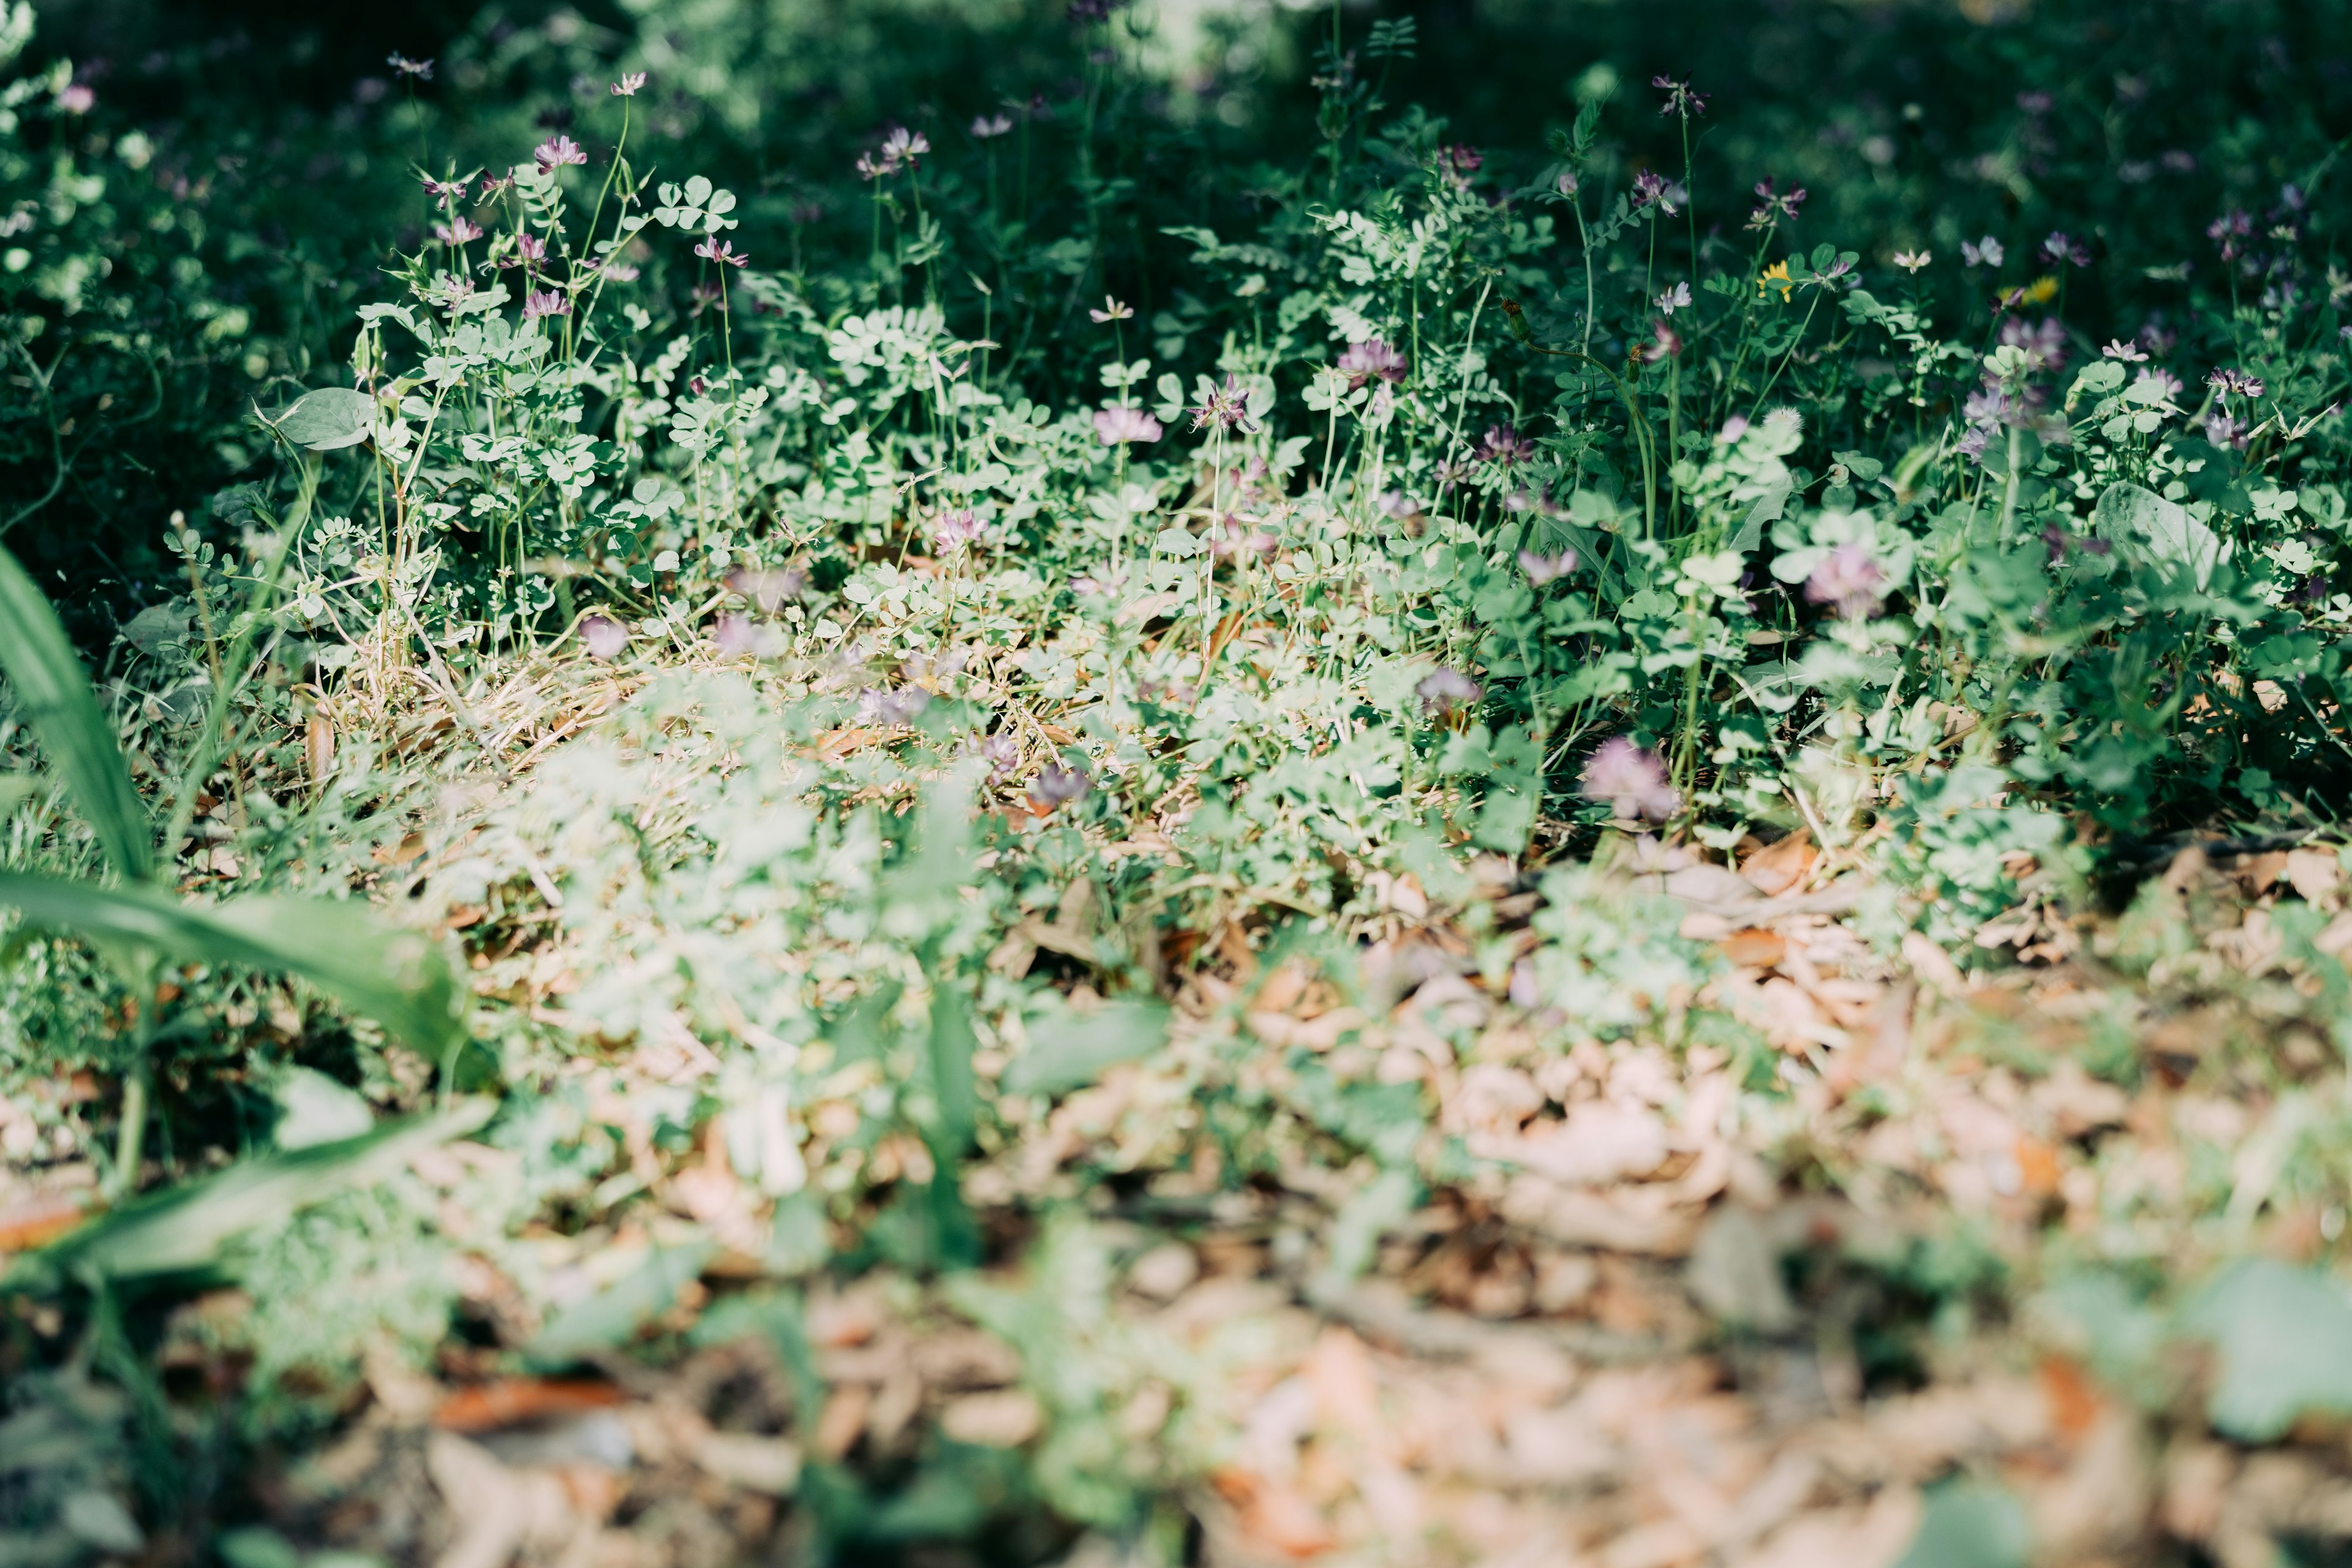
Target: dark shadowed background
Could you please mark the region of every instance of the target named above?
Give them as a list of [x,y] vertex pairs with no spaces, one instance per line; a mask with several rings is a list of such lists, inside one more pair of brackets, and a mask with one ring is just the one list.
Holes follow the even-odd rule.
[[[155,534],[175,510],[206,526],[225,521],[218,491],[259,471],[240,422],[251,405],[334,377],[356,303],[385,293],[384,265],[423,232],[414,172],[420,156],[500,167],[551,130],[591,137],[615,70],[647,69],[645,157],[747,188],[742,237],[763,262],[788,256],[808,270],[868,243],[851,161],[887,123],[908,123],[946,145],[976,113],[1035,105],[1034,238],[1067,229],[1070,113],[1083,46],[1061,0],[645,0],[320,5],[302,0],[42,0],[29,65],[68,60],[92,107],[73,123],[94,146],[135,132],[134,148],[63,243],[88,243],[74,300],[25,300],[74,351],[0,405],[0,528],[94,636],[158,593]],[[1444,0],[1347,7],[1346,26],[1360,41],[1374,18],[1415,21],[1415,54],[1382,65],[1385,97],[1448,119],[1449,134],[1531,174],[1582,98],[1614,94],[1607,125],[1618,174],[1683,167],[1676,121],[1658,116],[1649,78],[1672,72],[1709,95],[1692,161],[1699,211],[1738,215],[1759,173],[1810,189],[1803,235],[1872,254],[1906,244],[1952,248],[1977,230],[2069,232],[2102,262],[2064,277],[2067,311],[2126,326],[2183,302],[2175,266],[2202,253],[2204,226],[2232,205],[2261,212],[2294,184],[2321,203],[2340,199],[2333,153],[2352,126],[2352,6],[2340,0]],[[1247,227],[1291,150],[1314,135],[1316,53],[1329,11],[1161,0],[1111,198],[1121,216],[1095,282],[1160,299],[1181,247],[1160,237],[1169,225]],[[394,79],[393,53],[436,62],[430,80]],[[6,175],[11,199],[47,176],[37,156]],[[1056,370],[1050,335],[1027,345],[1045,392]],[[1203,183],[1190,152],[1206,142],[1224,179]],[[0,282],[22,300],[40,265]],[[58,126],[30,126],[31,149],[48,148]],[[2105,265],[2128,234],[2136,266]]]

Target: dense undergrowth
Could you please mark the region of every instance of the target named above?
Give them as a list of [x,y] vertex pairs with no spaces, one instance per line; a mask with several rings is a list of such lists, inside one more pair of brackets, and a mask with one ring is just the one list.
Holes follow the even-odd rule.
[[[28,1175],[7,1337],[16,1422],[54,1440],[0,1489],[6,1524],[47,1562],[151,1538],[273,1563],[341,1546],[331,1487],[287,1459],[413,1384],[662,1363],[751,1333],[782,1347],[759,1447],[719,1447],[800,1549],[952,1539],[1001,1560],[1044,1560],[1080,1531],[1173,1562],[1238,1461],[1222,1418],[1111,1301],[1162,1237],[1237,1228],[1299,1299],[1328,1306],[1396,1263],[1401,1235],[1474,1237],[1492,1317],[1559,1316],[1591,1248],[1694,1258],[1692,1290],[1727,1336],[1836,1337],[1865,1393],[1927,1385],[2038,1312],[2138,1334],[2098,1372],[2194,1426],[2196,1378],[2146,1365],[2277,1314],[2326,1350],[2348,1311],[2318,1274],[2224,1273],[2265,1205],[2342,1229],[2337,805],[2345,796],[2351,284],[2338,163],[2352,100],[2334,6],[1822,6],[1665,60],[1632,6],[1423,26],[1400,11],[1166,18],[1129,6],[811,9],[644,0],[622,17],[488,21],[321,110],[236,99],[232,51],[34,68],[28,6],[0,13],[16,77],[0,98],[3,542],[92,654],[113,734],[79,731],[13,643],[1,1007],[11,1100],[0,1142]],[[2085,973],[2063,1047],[2023,1046],[1990,1001],[1955,1036],[2034,1085],[2089,1171],[2107,1100],[2161,1079],[2286,1105],[2231,1166],[2053,1238],[1989,1195],[2076,1199],[2000,1148],[1982,1215],[1950,1225],[1835,1142],[1933,1099],[1875,1080],[1872,997],[1969,985]],[[1555,1103],[1578,1135],[1566,1185],[1670,1171],[1677,1202],[1856,1194],[1904,1233],[1717,1284],[1731,1230],[1646,1210],[1571,1224],[1510,1186]],[[825,1314],[866,1288],[869,1318],[979,1325],[1025,1371],[931,1377],[922,1411],[826,1435]],[[2352,1401],[2323,1378],[2296,1393],[2223,1358],[2211,1425],[2249,1443]],[[1688,1147],[1577,1121],[1580,1079],[1689,1110]],[[2175,1016],[2230,1041],[2143,1047]],[[434,1482],[457,1509],[467,1462],[436,1449]]]

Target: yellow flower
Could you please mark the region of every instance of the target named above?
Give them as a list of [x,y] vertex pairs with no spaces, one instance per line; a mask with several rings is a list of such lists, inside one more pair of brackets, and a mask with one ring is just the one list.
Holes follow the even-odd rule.
[[2023,297],[2026,301],[2035,304],[2046,303],[2054,298],[2058,290],[2058,279],[2053,276],[2046,275],[2036,279],[2024,289]]
[[1775,286],[1780,289],[1784,304],[1793,286],[1787,260],[1782,260],[1767,268],[1759,278],[1759,297],[1762,297],[1767,288]]

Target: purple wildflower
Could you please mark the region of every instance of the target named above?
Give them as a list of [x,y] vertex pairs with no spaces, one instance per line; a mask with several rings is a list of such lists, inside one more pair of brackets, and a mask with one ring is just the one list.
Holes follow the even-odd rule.
[[1962,412],[1964,419],[1971,424],[1994,425],[2008,421],[2012,406],[2012,400],[2006,392],[1997,385],[1988,385],[1969,394],[1964,401]]
[[1489,426],[1481,442],[1475,460],[1499,464],[1507,468],[1533,457],[1535,449],[1532,441],[1524,436],[1511,424],[1504,423]]
[[2134,363],[2144,363],[2149,358],[2148,354],[2136,344],[2117,338],[2102,348],[2102,355],[2107,359]]
[[2041,535],[2051,565],[2056,565],[2064,561],[2072,538],[2055,521],[2046,525]]
[[646,84],[647,77],[646,72],[624,73],[619,80],[611,84],[610,91],[613,96],[634,97]]
[[629,639],[626,629],[621,623],[602,615],[590,615],[580,623],[579,631],[583,644],[592,657],[601,661],[609,661],[618,657],[627,647]]
[[1349,376],[1350,391],[1359,388],[1374,379],[1400,384],[1405,378],[1409,363],[1402,353],[1381,339],[1376,337],[1350,344],[1337,361],[1336,368]]
[[547,174],[561,166],[574,164],[584,165],[588,161],[586,153],[566,135],[559,133],[534,149],[534,156],[541,173]]
[[1689,308],[1694,301],[1687,281],[1679,281],[1671,289],[1662,291],[1653,303],[1663,314],[1670,317],[1675,310]]
[[1269,559],[1279,546],[1276,535],[1262,529],[1253,529],[1249,521],[1229,514],[1211,532],[1211,547],[1213,554],[1221,558],[1230,558],[1246,552]]
[[748,254],[734,252],[730,242],[719,240],[715,237],[707,238],[695,247],[694,254],[698,258],[713,261],[724,266],[731,265],[739,268],[748,265]]
[[1657,752],[1636,746],[1628,737],[1619,736],[1603,742],[1590,757],[1582,772],[1582,793],[1587,799],[1607,804],[1617,819],[1664,822],[1682,809],[1682,796],[1669,783],[1665,764]]
[[2222,395],[2236,394],[2252,399],[2263,397],[2265,387],[2262,381],[2232,368],[2216,368],[2208,378],[2208,384]]
[[568,316],[572,309],[567,296],[553,290],[541,290],[529,293],[523,306],[522,317],[526,321],[541,317],[554,317]]
[[460,216],[445,224],[435,224],[433,232],[436,238],[443,244],[459,246],[481,237],[484,231],[466,217]]
[[1812,603],[1833,606],[1847,618],[1861,618],[1874,613],[1883,601],[1886,580],[1885,573],[1866,547],[1856,542],[1836,545],[1822,558],[1807,579],[1806,596]]
[[1664,175],[1651,170],[1643,170],[1637,174],[1633,182],[1633,201],[1635,208],[1655,205],[1664,216],[1675,216],[1687,195],[1682,184],[1670,183]]
[[2062,231],[2053,231],[2042,243],[2041,253],[2053,263],[2070,263],[2078,268],[2088,266],[2092,258],[2088,248]]
[[1040,771],[1032,785],[1030,799],[1043,813],[1084,798],[1092,789],[1092,782],[1083,770],[1051,764]]
[[2004,247],[1997,237],[1988,235],[1977,243],[1962,242],[1961,248],[1964,264],[1972,268],[1980,265],[1997,268],[2001,266],[2005,258]]
[[986,760],[990,764],[990,782],[1000,782],[1010,775],[1018,763],[1020,752],[1018,742],[1011,734],[1000,732],[980,738],[971,745],[970,753]]
[[986,531],[986,525],[974,510],[965,508],[943,514],[933,524],[932,542],[935,553],[943,559],[954,556],[967,545],[979,541]]
[[1093,415],[1093,425],[1098,439],[1103,446],[1115,446],[1138,442],[1157,442],[1165,434],[1159,421],[1142,408],[1110,405]]
[[1686,120],[1705,113],[1706,95],[1696,92],[1686,79],[1677,79],[1662,73],[1653,79],[1652,86],[1666,93],[1666,99],[1660,110],[1661,115],[1676,114]]
[[2046,318],[2037,324],[2030,325],[2021,320],[2012,318],[2003,322],[2000,336],[2002,345],[2023,349],[2029,368],[2056,370],[2063,367],[2066,358],[2064,328],[2056,319]]
[[720,653],[731,656],[770,657],[782,650],[782,641],[772,628],[759,625],[749,616],[739,613],[730,613],[719,616],[714,628],[714,641]]
[[526,231],[513,236],[513,253],[500,258],[499,264],[503,269],[520,266],[534,273],[546,258],[546,247],[544,241]]
[[1212,390],[1204,404],[1192,410],[1195,432],[1213,426],[1223,431],[1240,430],[1253,434],[1259,428],[1249,414],[1246,391],[1236,377],[1229,373],[1223,387]]
[[1778,193],[1774,178],[1766,178],[1753,188],[1760,203],[1751,213],[1747,226],[1751,229],[1764,229],[1782,218],[1794,222],[1799,215],[1799,209],[1808,197],[1808,191],[1802,186],[1794,187],[1785,194]]
[[1827,268],[1814,272],[1804,280],[1807,286],[1833,290],[1838,280],[1853,270],[1854,263],[1849,257],[1841,256]]
[[919,687],[909,687],[895,692],[881,689],[867,689],[860,694],[858,715],[862,721],[889,727],[895,727],[910,723],[929,708],[930,695]]
[[1426,706],[1442,714],[1451,713],[1457,708],[1477,701],[1483,693],[1480,686],[1464,674],[1448,667],[1440,667],[1423,679],[1415,687],[1415,693]]
[[798,598],[805,587],[806,573],[797,568],[782,570],[740,568],[730,574],[727,580],[729,587],[764,612],[772,613],[786,601]]
[[976,116],[971,124],[970,132],[974,138],[984,141],[1010,133],[1013,127],[1010,117],[1001,112],[992,116],[985,115]]
[[1556,555],[1549,556],[1522,548],[1517,554],[1517,563],[1531,584],[1539,586],[1567,576],[1575,571],[1579,558],[1574,549],[1564,549]]
[[2233,209],[2212,221],[2207,227],[2208,237],[2219,243],[2221,258],[2225,261],[2235,259],[2242,248],[2239,242],[2250,235],[2252,226],[2252,216],[2242,209]]

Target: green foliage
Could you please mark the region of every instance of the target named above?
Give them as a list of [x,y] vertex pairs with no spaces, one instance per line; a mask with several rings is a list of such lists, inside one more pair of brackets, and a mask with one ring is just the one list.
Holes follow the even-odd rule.
[[222,1263],[231,1245],[258,1229],[276,1226],[302,1207],[399,1168],[417,1151],[480,1127],[493,1107],[478,1102],[449,1113],[386,1124],[352,1138],[249,1160],[211,1177],[127,1205],[11,1267],[17,1281],[126,1280],[207,1270]]
[[1167,1009],[1157,1002],[1118,1002],[1095,1014],[1060,1016],[1031,1028],[1027,1048],[1006,1070],[1001,1081],[1005,1092],[1058,1094],[1091,1082],[1106,1068],[1119,1062],[1142,1059],[1161,1048],[1167,1041]]
[[710,1243],[698,1243],[683,1247],[655,1248],[640,1266],[605,1289],[569,1307],[547,1325],[527,1348],[531,1357],[559,1367],[586,1352],[609,1350],[626,1344],[644,1322],[669,1308],[682,1287],[696,1279],[717,1248]]
[[454,982],[441,955],[422,935],[389,932],[374,916],[312,900],[241,899],[207,910],[139,889],[109,889],[49,878],[0,872],[0,902],[14,906],[33,922],[115,945],[194,962],[290,973],[312,982],[358,1015],[373,1018],[411,1046],[436,1056],[455,1047],[465,1037]]
[[[123,1079],[118,1185],[135,1186],[154,1083],[178,1175],[215,1149],[242,1163],[106,1215],[20,1268],[41,1285],[236,1272],[267,1302],[249,1327],[265,1426],[301,1372],[347,1379],[364,1340],[431,1341],[457,1299],[432,1204],[387,1173],[459,1120],[363,1126],[378,1108],[496,1089],[476,1247],[524,1271],[523,1225],[566,1235],[651,1207],[647,1185],[697,1141],[754,1195],[728,1258],[781,1277],[896,1265],[1020,1351],[1044,1426],[1023,1456],[941,1441],[886,1496],[814,1469],[838,1537],[964,1536],[1020,1508],[1123,1531],[1149,1511],[1113,1414],[1161,1353],[1116,1326],[1108,1245],[1061,1208],[1205,1170],[1234,1193],[1311,1152],[1339,1168],[1315,1289],[1342,1289],[1465,1155],[1412,1058],[1465,1054],[1506,994],[1547,1052],[1737,1041],[1745,1089],[1777,1096],[1783,1065],[1723,1019],[1687,1016],[1719,962],[1643,879],[1669,873],[1653,833],[1717,853],[1793,831],[1891,882],[1869,934],[1960,942],[2021,902],[2085,900],[2105,847],[2208,828],[2307,834],[2352,781],[2341,205],[2325,200],[2341,94],[2242,26],[2170,7],[2049,4],[2016,30],[1922,5],[1878,18],[1682,29],[1716,104],[1705,128],[1619,90],[1654,45],[1642,7],[1498,7],[1518,37],[1339,8],[1199,35],[1022,6],[633,0],[616,28],[484,17],[421,79],[319,116],[164,58],[172,120],[37,60],[0,92],[0,659],[13,704],[121,885],[104,884],[28,764],[4,787],[10,1070],[99,1064]],[[2221,1353],[2214,1420],[2256,1440],[2338,1393],[2280,1384],[2276,1355],[2327,1352],[2342,1304],[2316,1276],[2231,1273],[2191,1316]],[[610,1356],[666,1321],[719,1247],[665,1237],[503,1351],[541,1368]],[[1481,991],[1410,1047],[1381,1033],[1371,991],[1423,979],[1358,962],[1433,910],[1459,923]],[[1905,1251],[1870,1281],[1889,1322],[1866,1371],[1913,1373],[1913,1318],[1967,1319],[2006,1265],[1969,1242]],[[2017,1506],[1965,1482],[1932,1494],[1914,1564],[2021,1561]],[[633,1050],[692,1058],[624,1128],[587,1074]],[[2198,948],[2169,893],[2147,891],[2115,956],[2143,972]],[[1252,1014],[1282,973],[1331,993],[1312,1021]],[[1084,1152],[1023,1170],[1021,1141],[1085,1112]],[[2276,923],[2330,1006],[2342,988],[2309,921]],[[90,651],[111,650],[97,693],[43,600],[53,585]],[[986,1207],[1040,1227],[1002,1273]],[[793,1308],[737,1310],[806,1363]],[[164,788],[162,853],[123,749]],[[454,972],[423,931],[465,931],[474,968]],[[0,8],[8,66],[31,13]],[[359,1278],[364,1308],[317,1309]]]
[[95,833],[111,868],[128,881],[144,880],[152,869],[152,830],[119,751],[112,730],[90,689],[73,648],[47,603],[13,556],[0,550],[0,671],[5,674],[22,709]]
[[1927,1495],[1918,1534],[1899,1562],[1899,1568],[2022,1568],[2032,1558],[2032,1537],[2024,1510],[2011,1496],[1998,1487],[1956,1481],[1932,1489]]
[[2215,1345],[2221,1364],[2210,1394],[2210,1415],[2218,1430],[2251,1443],[2273,1440],[2304,1414],[2340,1414],[2352,1410],[2352,1302],[2338,1280],[2273,1260],[2252,1259],[2238,1263],[2209,1286],[2185,1309],[2183,1327]]

